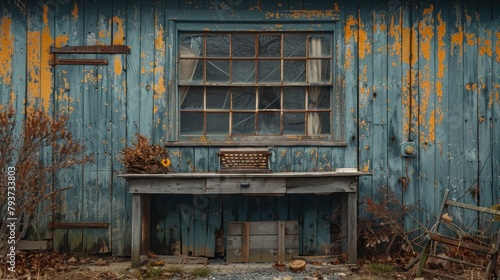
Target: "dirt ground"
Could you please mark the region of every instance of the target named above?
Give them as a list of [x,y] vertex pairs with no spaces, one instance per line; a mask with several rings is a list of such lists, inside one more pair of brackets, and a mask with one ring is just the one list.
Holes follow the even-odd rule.
[[[168,264],[158,259],[152,258],[145,260],[144,265],[138,268],[131,268],[130,259],[105,256],[85,256],[81,257],[46,252],[42,253],[20,253],[19,260],[16,266],[16,275],[8,272],[4,263],[0,267],[0,279],[48,279],[52,280],[115,279],[180,279],[184,280],[201,279],[226,280],[251,280],[255,279],[262,280],[325,280],[329,279],[376,280],[384,280],[388,279],[403,280],[415,279],[415,267],[406,272],[399,266],[390,264],[364,260],[360,260],[357,265],[322,263],[307,263],[305,270],[297,273],[290,270],[288,262],[279,267],[274,263],[226,264],[222,259],[210,259],[207,264]],[[479,271],[469,270],[458,271],[454,270],[454,279],[474,280],[485,279]],[[439,267],[441,274],[450,275],[451,271]],[[445,278],[427,276],[418,280],[437,279]]]

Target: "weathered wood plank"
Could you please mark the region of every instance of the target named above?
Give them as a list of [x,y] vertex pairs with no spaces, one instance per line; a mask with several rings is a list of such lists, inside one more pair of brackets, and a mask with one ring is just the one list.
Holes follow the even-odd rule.
[[287,180],[286,183],[286,193],[322,193],[345,192],[355,192],[356,190],[353,184],[354,180],[350,178],[344,177],[340,177],[333,180],[330,178],[295,178],[292,180]]
[[[493,146],[494,148],[493,127],[494,123],[493,118],[494,89],[493,78],[493,71],[489,70],[493,68],[493,56],[494,50],[491,42],[494,42],[493,26],[488,20],[492,18],[493,13],[493,9],[492,1],[484,1],[479,5],[478,16],[479,20],[478,25],[478,120],[478,160],[479,166],[478,175],[478,205],[485,205],[487,206],[496,204],[494,193],[493,182],[494,173],[493,172]],[[481,217],[486,219],[481,219],[478,224],[480,230],[491,227],[491,220],[486,217]]]
[[[194,195],[194,231],[195,237],[194,239],[195,243],[194,248],[194,252],[193,256],[207,256],[208,238],[208,216],[211,210],[209,206],[210,206],[210,201],[206,195]],[[214,238],[214,235],[210,236]]]
[[[494,5],[493,10],[493,34],[495,34],[492,46],[495,46],[493,70],[493,80],[495,100],[494,100],[490,109],[492,112],[492,148],[490,146],[492,158],[492,183],[491,187],[492,193],[492,198],[497,198],[492,202],[496,204],[500,203],[500,157],[497,155],[500,155],[500,95],[500,50],[499,52],[500,44],[500,37],[496,34],[500,34],[500,8]],[[500,230],[500,223],[496,223],[495,230]]]
[[[249,234],[253,236],[258,235],[278,235],[278,222],[275,223],[266,221],[268,222],[252,222],[250,229]],[[227,224],[227,228],[226,235],[242,235],[242,222],[232,222]],[[299,234],[298,223],[297,221],[285,221],[285,230],[286,234]]]
[[[227,250],[240,249],[244,252],[246,247],[248,250],[255,249],[278,249],[279,242],[285,242],[285,249],[298,249],[299,243],[299,235],[293,234],[288,234],[282,237],[284,238],[280,240],[279,233],[272,235],[251,235],[247,236],[245,231],[243,235],[233,236],[227,235]],[[251,222],[246,222],[241,225],[245,228],[245,224]]]
[[303,218],[302,239],[303,239],[302,246],[302,254],[307,255],[318,255],[317,240],[317,232],[316,201],[314,195],[308,194],[303,196]]
[[[464,54],[463,56],[464,70],[463,82],[465,85],[463,101],[463,117],[464,122],[463,139],[464,165],[463,182],[460,183],[459,195],[462,202],[469,204],[477,204],[477,192],[473,191],[478,187],[479,162],[478,149],[478,85],[478,20],[477,15],[478,3],[470,0],[464,0],[464,6],[465,18],[463,30],[467,35],[464,39]],[[475,217],[466,211],[463,213],[465,220],[474,221]],[[474,227],[477,227],[479,221],[475,220]]]
[[222,199],[223,195],[207,195],[209,212],[208,213],[208,218],[206,236],[207,241],[206,242],[206,251],[205,255],[208,257],[214,257],[216,253],[216,239],[220,233],[222,217],[223,203]]
[[127,11],[125,20],[126,38],[126,43],[131,49],[131,55],[127,57],[126,64],[126,85],[128,94],[126,96],[126,102],[127,142],[129,145],[135,137],[135,133],[144,132],[139,129],[141,116],[141,102],[143,98],[141,87],[142,65],[141,59],[142,55],[141,44],[141,19],[145,20],[141,14],[141,6],[142,0],[136,1],[127,1],[126,7]]
[[[374,129],[373,108],[373,92],[374,84],[373,76],[374,70],[373,54],[374,50],[373,41],[374,16],[373,1],[366,0],[358,2],[360,6],[359,15],[359,26],[358,63],[359,84],[358,85],[358,117],[357,121],[359,145],[358,153],[359,163],[359,169],[368,172],[372,172],[374,161],[371,150],[375,144],[373,138]],[[373,177],[360,178],[360,188],[359,192],[360,202],[364,199],[373,197]],[[365,217],[371,217],[371,214],[366,212],[364,208],[360,208],[361,215]]]
[[129,193],[136,193],[140,192],[145,193],[186,194],[202,194],[206,193],[206,184],[205,179],[194,178],[192,179],[183,179],[183,181],[163,179],[165,180],[157,179],[137,179],[133,180],[133,182],[129,184]]
[[418,79],[419,83],[418,90],[419,94],[418,105],[418,134],[417,138],[419,158],[425,159],[425,162],[419,161],[419,172],[418,193],[420,200],[420,204],[423,209],[429,209],[429,211],[421,211],[420,215],[420,219],[429,223],[434,223],[433,210],[437,208],[435,196],[435,123],[440,121],[436,117],[435,105],[437,101],[435,91],[436,60],[437,60],[436,54],[435,17],[436,12],[433,4],[428,0],[419,3],[418,34],[418,43],[419,47],[418,58]]
[[137,194],[132,194],[132,219],[131,226],[132,224],[131,233],[131,252],[132,260],[131,258],[132,267],[136,267],[140,265],[140,260],[142,233],[141,221],[142,217],[142,199],[141,195]]
[[208,178],[207,183],[206,189],[207,193],[257,193],[261,194],[266,193],[285,193],[286,179],[282,178]]
[[400,145],[403,140],[407,139],[403,132],[403,105],[402,95],[404,79],[402,66],[403,62],[401,54],[402,53],[403,19],[403,6],[401,1],[396,1],[394,5],[389,5],[388,24],[388,95],[387,99],[388,103],[387,130],[388,135],[387,142],[387,155],[388,183],[390,188],[396,195],[399,200],[403,202],[403,192],[407,189],[403,182],[405,181],[402,167],[402,163],[400,151]]
[[181,238],[182,241],[181,246],[181,254],[187,256],[193,256],[195,252],[194,250],[195,246],[195,238],[194,217],[195,213],[193,205],[194,203],[194,195],[180,195],[180,204]]
[[155,0],[141,0],[139,8],[140,10],[140,38],[137,39],[140,41],[140,66],[139,73],[140,77],[139,90],[137,93],[140,99],[139,107],[137,112],[140,114],[139,123],[139,132],[148,137],[152,137],[154,124],[153,125],[154,99],[155,87],[154,82],[155,77],[154,73],[155,69],[155,21]]
[[[226,252],[226,259],[230,262],[253,262],[257,263],[268,262],[277,262],[277,249],[266,249],[260,250],[254,249],[250,249],[249,253],[250,257],[249,257],[248,261],[244,261],[243,256],[241,249],[235,249],[229,250],[229,248]],[[299,253],[299,249],[285,249],[286,257],[286,261],[292,260],[293,256],[297,256]]]
[[[131,197],[126,186],[126,180],[117,176],[119,172],[124,172],[125,168],[123,164],[117,160],[121,155],[121,151],[126,147],[128,140],[133,136],[128,134],[127,119],[127,105],[128,87],[126,74],[130,55],[123,54],[121,55],[114,55],[110,61],[109,67],[112,71],[110,82],[111,104],[112,111],[111,114],[111,131],[112,135],[111,142],[112,171],[110,188],[111,194],[111,211],[110,215],[111,223],[111,248],[113,255],[121,256],[130,254],[130,233],[124,229],[131,227],[130,221],[131,211],[130,203]],[[127,27],[127,8],[126,1],[114,0],[112,6],[113,6],[112,31],[112,44],[124,45],[126,41]]]

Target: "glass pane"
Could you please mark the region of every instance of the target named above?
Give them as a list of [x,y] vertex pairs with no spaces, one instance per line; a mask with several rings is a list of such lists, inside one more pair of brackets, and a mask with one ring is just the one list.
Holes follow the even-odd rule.
[[232,56],[235,57],[243,57],[250,58],[255,57],[255,35],[247,34],[238,34],[232,36]]
[[261,135],[279,135],[280,133],[280,114],[278,113],[259,113],[258,128],[258,134]]
[[228,135],[229,133],[229,113],[207,113],[206,117],[207,119],[207,135]]
[[203,110],[204,106],[204,96],[203,87],[196,87],[193,86],[189,87],[180,87],[181,95],[181,109],[186,110]]
[[306,38],[305,34],[291,34],[287,35],[284,35],[284,57],[306,57]]
[[331,35],[313,35],[309,37],[309,57],[331,57],[332,55],[331,49],[332,47],[332,39]]
[[230,91],[229,87],[207,87],[207,98],[206,103],[207,109],[229,109],[230,107]]
[[230,40],[228,35],[207,35],[206,44],[206,56],[209,57],[229,57],[230,44]]
[[280,88],[278,87],[263,87],[259,88],[259,109],[280,109],[281,107],[281,101]]
[[317,87],[313,86],[308,88],[308,108],[309,110],[322,109],[330,109],[331,107],[331,97],[329,93],[331,88],[327,87]]
[[310,112],[312,113],[308,113],[308,119],[307,123],[308,129],[308,134],[311,135],[330,134],[330,113],[328,112]]
[[258,56],[261,57],[281,57],[281,36],[279,35],[260,35],[259,38],[259,43]]
[[256,106],[256,95],[255,88],[253,87],[235,87],[234,89],[233,87],[232,104],[232,109],[235,110],[255,110]]
[[179,80],[180,78],[180,83],[201,82],[203,81],[203,62],[202,60],[188,59],[181,59],[179,65],[180,74]]
[[203,56],[203,36],[199,34],[182,34],[180,35],[179,36],[180,44],[179,53],[179,57],[183,58],[188,57],[196,57]]
[[251,60],[232,60],[233,66],[232,70],[233,74],[232,81],[236,83],[255,83],[255,61]]
[[306,94],[305,87],[285,87],[284,90],[284,109],[305,109],[305,100]]
[[305,132],[305,113],[285,113],[284,116],[284,134],[298,134],[303,135]]
[[305,82],[306,80],[306,64],[305,60],[293,60],[287,61],[289,60],[285,61],[284,62],[284,82]]
[[311,83],[322,83],[331,82],[331,60],[328,59],[324,60],[314,59],[310,59],[308,65],[308,82]]
[[206,81],[207,83],[222,82],[229,82],[229,60],[207,60]]
[[253,113],[233,113],[232,126],[232,134],[238,134],[255,135],[255,114]]
[[258,81],[262,83],[263,82],[280,82],[281,80],[281,70],[280,61],[278,60],[259,60],[258,63]]
[[181,112],[181,117],[180,115],[181,121],[181,126],[180,130],[182,135],[203,135],[203,123],[204,125],[203,117],[203,113],[189,112]]

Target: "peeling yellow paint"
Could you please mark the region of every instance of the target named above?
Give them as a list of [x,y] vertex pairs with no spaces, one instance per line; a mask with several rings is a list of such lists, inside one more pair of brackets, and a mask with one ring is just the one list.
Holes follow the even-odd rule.
[[62,35],[58,35],[55,40],[55,46],[58,47],[62,47],[68,44],[69,39],[69,35],[67,34],[60,34]]
[[467,83],[466,85],[466,89],[470,91],[473,90],[471,91],[475,91],[477,88],[477,84],[473,83]]
[[[444,62],[446,57],[446,45],[444,41],[444,39],[446,35],[446,24],[443,20],[441,16],[441,12],[439,12],[437,16],[438,23],[437,28],[437,43],[438,51],[437,49],[438,62],[437,69],[438,69],[437,73],[437,77],[442,79],[444,76],[445,66]],[[438,95],[442,96],[442,84],[440,88],[441,92],[438,92]]]
[[122,74],[123,67],[122,65],[122,61],[120,56],[114,56],[114,72],[116,76],[118,76]]
[[163,27],[162,29],[160,25],[160,28],[157,28],[157,32],[156,37],[154,42],[155,48],[158,51],[160,51],[164,49],[165,47],[164,36],[164,32]]
[[75,22],[78,21],[78,6],[76,1],[75,0],[74,5],[71,15],[72,14],[73,19]]
[[365,163],[363,163],[363,166],[362,171],[365,172],[369,172],[370,170],[370,160],[369,160]]
[[467,33],[465,34],[466,38],[467,44],[471,46],[474,46],[476,42],[476,34],[472,33]]
[[496,62],[500,62],[500,32],[495,32],[496,38],[497,38],[495,48],[496,58]]
[[[463,46],[464,34],[463,30],[461,26],[459,26],[458,30],[459,31],[452,34],[451,35],[451,49],[452,49],[456,46],[458,46],[460,50],[459,53],[459,57],[462,57],[463,53]],[[452,50],[451,54],[453,55],[454,53]]]
[[[287,12],[286,16],[292,19],[304,19],[325,18],[338,18],[338,14],[337,11],[331,10],[292,10],[290,15]],[[269,12],[265,13],[265,18],[277,19],[281,18],[281,17],[286,14],[280,14],[279,10],[276,12]]]
[[359,45],[359,55],[360,59],[364,59],[366,54],[370,54],[371,53],[371,49],[372,47],[370,42],[368,39],[368,34],[366,30],[364,30],[365,26],[366,25],[360,21],[358,33],[359,41],[358,47]]
[[420,40],[419,44],[419,48],[422,55],[426,60],[430,60],[432,48],[431,42],[434,35],[434,31],[433,30],[434,26],[433,13],[434,8],[431,4],[430,7],[425,9],[423,13],[423,19],[419,23]]
[[11,32],[12,24],[12,19],[4,15],[0,23],[0,78],[2,78],[4,85],[11,85],[12,79],[12,62],[14,51],[14,44],[13,37]]
[[416,64],[418,60],[418,56],[417,54],[418,50],[418,46],[417,33],[414,29],[413,27],[409,28],[404,28],[403,31],[402,58],[403,62],[412,66]]
[[[43,26],[41,31],[37,30],[29,31],[27,35],[28,46],[27,47],[27,67],[28,77],[27,81],[28,99],[27,98],[28,105],[35,105],[36,101],[45,110],[49,110],[51,100],[50,100],[53,88],[52,70],[50,64],[50,60],[52,56],[50,52],[50,48],[54,42],[50,32],[48,16],[49,8],[46,4],[43,7]],[[65,40],[62,38],[61,42]]]
[[[389,30],[389,36],[393,37],[394,43],[389,46],[389,52],[391,56],[400,56],[401,54],[401,27],[400,25],[395,23],[395,15],[392,15]],[[394,60],[393,63],[395,64]]]
[[114,31],[112,41],[114,45],[124,45],[125,43],[125,32],[124,28],[123,19],[117,16],[114,16],[112,19],[112,24],[115,25],[116,25],[116,29],[114,29]]
[[487,55],[488,57],[492,57],[492,44],[491,40],[485,39],[483,42],[483,44],[481,44],[478,51],[479,51],[479,55],[482,56]]

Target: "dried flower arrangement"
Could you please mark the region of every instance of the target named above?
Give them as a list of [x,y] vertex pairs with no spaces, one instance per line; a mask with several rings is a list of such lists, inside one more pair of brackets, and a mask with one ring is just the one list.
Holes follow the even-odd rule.
[[119,160],[125,165],[127,173],[141,173],[148,174],[167,173],[170,162],[166,148],[160,145],[150,144],[149,140],[146,136],[136,133],[137,142],[132,142],[133,146],[124,148],[121,152],[122,157]]

